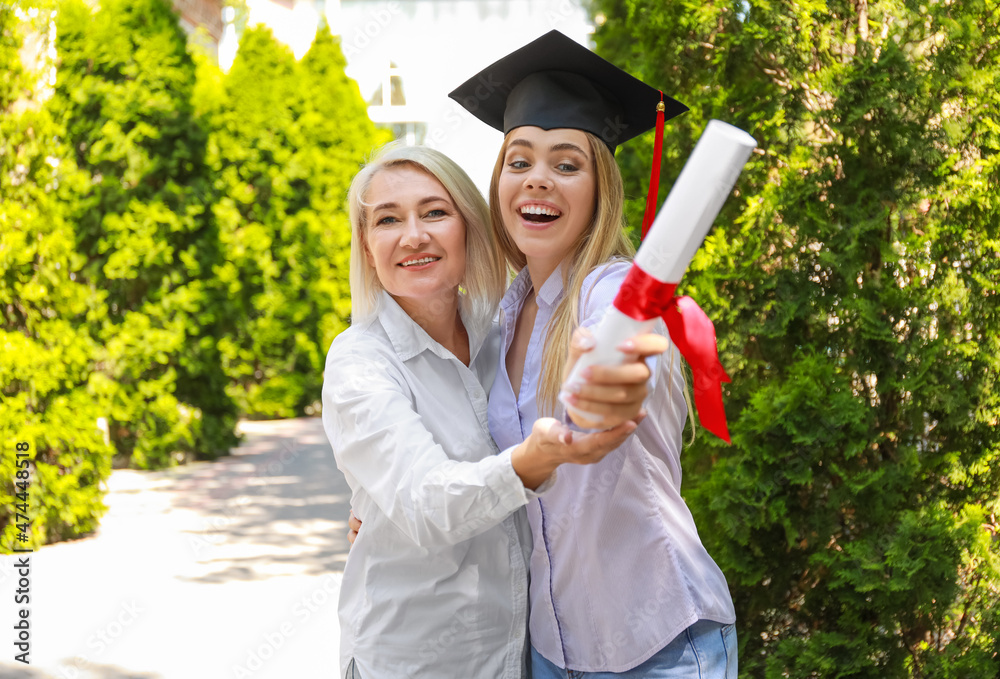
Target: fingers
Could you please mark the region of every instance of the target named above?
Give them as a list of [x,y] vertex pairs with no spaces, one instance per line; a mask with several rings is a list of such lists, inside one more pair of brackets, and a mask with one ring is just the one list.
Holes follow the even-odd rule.
[[570,411],[570,417],[574,423],[583,428],[590,429],[606,429],[618,426],[623,423],[634,419],[642,406],[642,399],[628,404],[617,405],[598,402],[589,402],[583,401],[579,403],[580,410],[578,414]]
[[592,385],[641,384],[646,382],[652,374],[649,368],[640,358],[620,365],[613,366],[601,365],[592,365],[584,370],[583,374],[587,382]]
[[636,417],[631,420],[638,426],[646,418],[648,414],[647,409],[643,408]]
[[669,342],[668,338],[662,335],[654,333],[645,333],[647,334],[638,335],[620,344],[617,349],[628,354],[635,354],[643,358],[664,353],[669,347]]
[[591,365],[583,371],[584,382],[566,386],[573,393],[565,397],[566,405],[573,406],[569,415],[577,425],[585,428],[604,429],[618,425],[635,417],[648,393],[647,383],[652,374],[644,359],[663,353],[670,345],[666,337],[653,333],[646,333],[632,338],[619,345],[618,350],[628,351],[621,365]]
[[636,384],[628,384],[618,383],[606,385],[585,383],[580,385],[572,395],[573,398],[567,397],[569,402],[591,412],[585,405],[592,402],[618,405],[643,401],[648,394],[647,380]]
[[555,419],[550,417],[543,417],[535,421],[532,430],[533,434],[540,437],[542,442],[549,445],[566,445],[572,443],[573,433],[567,426]]
[[[538,480],[539,484],[561,463],[590,464],[598,462],[624,442],[636,429],[644,414],[640,413],[632,420],[628,420],[610,429],[588,434],[571,432],[565,425],[551,418],[541,418],[534,423],[531,436],[533,443],[533,454],[553,461],[553,466],[547,468]],[[517,469],[517,463],[512,460]]]
[[597,451],[605,451],[610,452],[623,444],[627,439],[637,428],[637,422],[633,420],[629,420],[611,429],[595,433],[595,441],[592,443]]
[[353,511],[351,511],[348,519],[349,531],[347,537],[350,544],[353,545],[357,537],[362,524],[362,522],[353,515]]
[[579,464],[592,464],[600,461],[608,454],[619,447],[637,429],[637,422],[629,420],[613,428],[604,431],[587,434],[577,434],[569,447],[568,462]]
[[569,351],[563,375],[564,380],[568,377],[573,367],[582,354],[594,349],[595,343],[592,333],[586,328],[579,327],[575,330],[571,339]]
[[567,404],[577,409],[570,411],[570,417],[578,425],[585,428],[606,428],[615,426],[632,419],[637,415],[648,393],[647,380],[634,384],[616,382],[608,385],[592,384],[583,384],[578,387],[577,392],[566,397]]

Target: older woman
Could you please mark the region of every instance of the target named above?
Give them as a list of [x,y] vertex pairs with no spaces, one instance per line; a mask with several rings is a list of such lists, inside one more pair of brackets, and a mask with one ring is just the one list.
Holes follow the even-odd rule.
[[[350,189],[352,326],[335,340],[328,354],[323,391],[323,419],[338,463],[352,490],[352,510],[365,521],[345,567],[340,604],[342,669],[351,677],[522,677],[525,670],[527,619],[527,567],[531,544],[522,508],[547,490],[553,470],[563,462],[594,463],[621,443],[634,429],[648,374],[634,371],[641,359],[624,371],[597,373],[594,379],[626,386],[609,398],[604,387],[584,388],[580,397],[603,414],[611,430],[589,435],[574,434],[554,419],[538,420],[525,440],[499,451],[490,434],[486,407],[500,352],[498,329],[492,321],[504,286],[504,264],[490,234],[488,208],[466,174],[442,154],[422,147],[397,147],[384,152],[358,174]],[[637,338],[633,353],[639,356],[664,350],[654,336]]]

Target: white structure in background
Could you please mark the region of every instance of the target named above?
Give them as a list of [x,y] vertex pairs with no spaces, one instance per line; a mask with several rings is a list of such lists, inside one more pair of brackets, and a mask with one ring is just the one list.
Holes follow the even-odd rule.
[[[448,92],[492,62],[554,28],[587,46],[593,29],[582,0],[325,0],[247,0],[249,26],[262,23],[270,27],[276,38],[288,45],[300,59],[308,50],[323,15],[334,34],[340,35],[350,77],[357,81],[363,98],[369,103],[369,114],[377,124],[389,126],[407,143],[424,143],[444,152],[465,168],[485,194],[502,136],[476,119],[447,97]],[[236,14],[229,10],[219,49],[219,63],[224,69],[230,66],[235,53],[236,32],[232,22]]]
[[382,74],[382,79],[373,95],[368,100],[368,113],[371,120],[378,125],[391,128],[395,138],[409,145],[423,144],[427,129],[426,112],[407,102],[404,86],[404,71],[390,61]]
[[375,122],[412,124],[415,140],[444,152],[464,167],[485,195],[503,135],[485,125],[447,97],[450,91],[491,63],[550,30],[557,29],[588,47],[593,27],[581,0],[343,0],[327,3],[327,8],[339,3],[340,31],[342,46],[348,65],[347,73],[358,82],[363,97],[369,102],[392,71],[401,74],[406,107],[388,110],[373,105],[368,112]]
[[[324,0],[246,0],[248,26],[263,24],[270,28],[276,38],[291,48],[297,60],[308,51],[319,25],[321,17],[326,13],[329,24],[333,27],[332,19],[336,18],[337,10],[327,11]],[[237,10],[232,7],[223,7],[222,12],[224,27],[218,46],[218,59],[220,67],[227,72],[231,66],[238,48],[238,37],[236,28]]]
[[236,14],[235,8],[230,6],[222,8],[222,16],[224,25],[223,32],[218,45],[218,62],[221,68],[227,72],[232,65],[238,48],[238,37],[235,24]]

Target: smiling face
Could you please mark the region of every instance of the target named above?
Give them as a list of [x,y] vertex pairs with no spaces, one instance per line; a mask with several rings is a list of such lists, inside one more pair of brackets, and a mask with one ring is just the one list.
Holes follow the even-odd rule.
[[504,226],[517,248],[524,254],[535,285],[540,285],[572,250],[580,237],[591,225],[595,210],[596,176],[592,149],[586,134],[580,130],[561,128],[546,130],[536,127],[527,126],[517,128],[510,133],[497,186],[500,211]]
[[381,284],[412,317],[417,318],[440,307],[442,300],[448,305],[458,304],[457,289],[465,274],[466,257],[465,224],[450,195],[435,177],[413,166],[403,165],[382,169],[372,178],[366,195],[367,211],[365,242],[368,262],[375,270]]

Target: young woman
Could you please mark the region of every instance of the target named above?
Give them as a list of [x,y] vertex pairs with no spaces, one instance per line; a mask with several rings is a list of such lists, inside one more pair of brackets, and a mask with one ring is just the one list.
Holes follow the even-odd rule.
[[655,335],[634,338],[633,362],[621,369],[594,373],[594,385],[585,386],[580,396],[604,414],[608,431],[587,435],[575,434],[555,419],[540,420],[522,441],[499,451],[488,433],[487,398],[496,372],[499,344],[494,317],[504,281],[503,263],[488,228],[488,208],[469,178],[443,154],[421,147],[397,147],[384,152],[358,174],[350,188],[352,326],[334,341],[327,358],[323,391],[323,420],[338,463],[352,489],[352,507],[365,523],[345,565],[340,606],[342,672],[349,677],[522,677],[526,655],[527,556],[531,545],[521,508],[547,491],[554,469],[564,463],[595,464],[633,431],[649,373],[640,357],[666,348]]
[[[595,325],[612,301],[628,271],[632,249],[623,232],[623,186],[613,154],[616,145],[653,127],[658,99],[672,116],[686,109],[554,31],[485,69],[451,95],[479,118],[506,133],[490,187],[492,227],[508,263],[518,274],[501,303],[501,359],[488,404],[491,433],[500,449],[520,443],[543,414],[560,416],[558,366],[575,328]],[[701,544],[693,519],[681,496],[681,436],[686,410],[679,359],[674,354],[659,363],[644,420],[634,436],[596,465],[563,469],[545,496],[530,499],[527,512],[534,540],[530,564],[530,637],[533,679],[556,677],[737,677],[735,614],[725,577]]]

